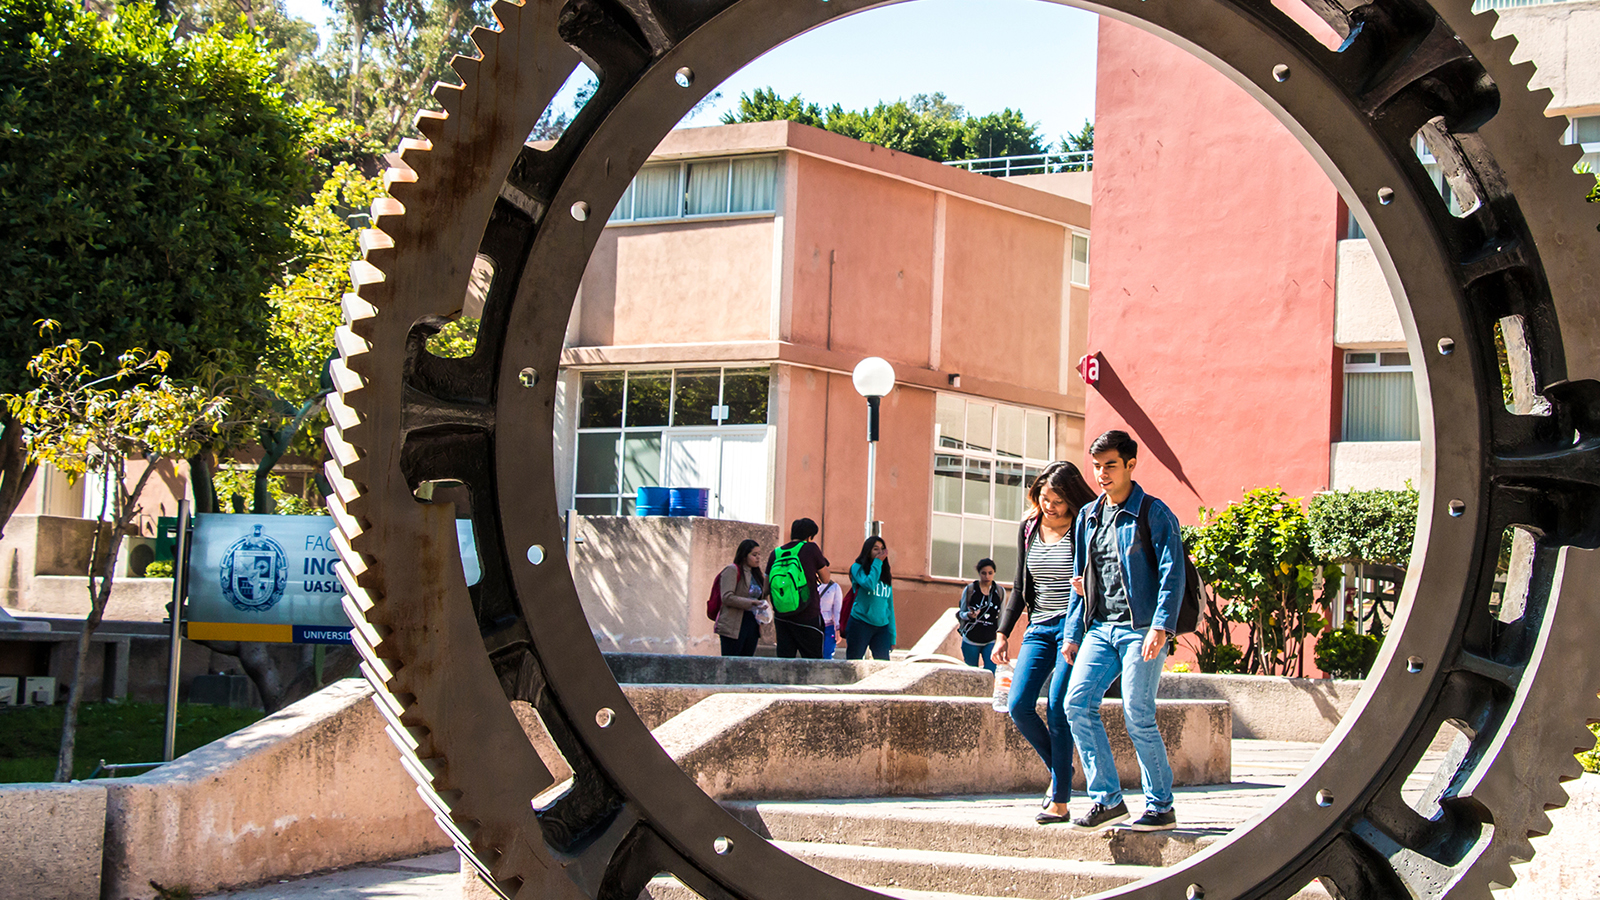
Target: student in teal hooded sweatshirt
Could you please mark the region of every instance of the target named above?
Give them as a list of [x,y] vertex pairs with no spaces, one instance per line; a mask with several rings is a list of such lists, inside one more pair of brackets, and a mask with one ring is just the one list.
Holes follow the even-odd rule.
[[854,597],[846,632],[848,660],[863,659],[869,648],[874,659],[888,661],[896,639],[892,578],[888,551],[882,538],[874,536],[866,539],[859,555],[851,567],[850,576]]

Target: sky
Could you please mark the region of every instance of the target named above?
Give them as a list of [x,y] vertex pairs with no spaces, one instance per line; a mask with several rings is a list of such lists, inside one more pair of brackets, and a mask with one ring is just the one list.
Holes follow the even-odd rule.
[[[1097,15],[1040,0],[919,0],[857,14],[806,34],[760,58],[719,87],[723,97],[686,124],[710,125],[738,103],[739,94],[770,85],[786,97],[800,92],[808,101],[857,109],[918,94],[942,92],[973,115],[1019,107],[1029,121],[1040,124],[1042,136],[1051,143],[1093,119]],[[320,24],[328,14],[320,0],[286,0],[289,14]],[[570,105],[570,98],[558,97],[557,104]]]

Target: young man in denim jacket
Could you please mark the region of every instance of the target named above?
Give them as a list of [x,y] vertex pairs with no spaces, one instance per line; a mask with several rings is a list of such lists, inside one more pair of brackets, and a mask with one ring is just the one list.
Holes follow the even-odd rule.
[[[1066,713],[1083,762],[1092,809],[1071,824],[1078,831],[1098,831],[1128,821],[1129,813],[1121,795],[1120,779],[1099,710],[1108,687],[1121,674],[1125,725],[1137,755],[1145,798],[1143,815],[1127,827],[1139,832],[1175,829],[1172,788],[1173,776],[1164,744],[1156,724],[1156,691],[1185,587],[1184,552],[1177,518],[1163,502],[1147,495],[1133,480],[1138,444],[1124,431],[1114,430],[1099,436],[1090,447],[1096,481],[1104,492],[1099,501],[1082,507],[1073,526],[1075,546],[1089,549],[1077,554],[1063,656],[1073,666],[1066,697]],[[1145,517],[1149,529],[1139,528],[1139,517]],[[1148,534],[1151,546],[1146,546],[1141,530]]]

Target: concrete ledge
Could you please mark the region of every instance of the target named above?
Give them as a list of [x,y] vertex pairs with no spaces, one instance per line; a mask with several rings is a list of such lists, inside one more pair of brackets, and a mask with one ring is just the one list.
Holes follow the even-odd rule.
[[632,653],[606,653],[605,658],[615,678],[621,684],[749,684],[844,685],[854,683],[873,672],[888,666],[890,662],[781,659],[758,657],[733,657]]
[[905,665],[896,664],[882,668],[858,682],[848,686],[769,684],[737,685],[665,684],[623,684],[623,691],[648,728],[652,730],[709,697],[724,693],[813,694],[847,693],[858,694],[901,694],[925,696],[987,697],[992,694],[993,676],[985,670],[954,666],[917,664]]
[[[974,794],[1042,791],[1046,782],[1044,766],[1006,716],[993,710],[987,699],[838,695],[719,694],[700,703],[654,730],[656,739],[700,787],[714,799],[832,798],[934,794]],[[1231,775],[1231,719],[1227,703],[1218,701],[1165,701],[1158,704],[1158,721],[1178,785],[1228,783]],[[1138,769],[1116,702],[1104,705],[1103,714],[1124,786],[1138,785]],[[1082,768],[1075,772],[1075,787],[1083,787]]]
[[1245,675],[1225,675],[1190,673],[1164,673],[1159,681],[1158,698],[1177,700],[1224,700],[1232,707],[1233,738],[1319,742],[1327,739],[1354,702],[1365,682],[1357,680],[1312,679]]
[[139,778],[106,780],[104,900],[144,900],[150,896],[149,880],[202,895],[228,887],[384,859],[418,855],[449,846],[384,732],[384,721],[369,699],[372,691],[363,681],[346,680]]
[[99,784],[24,784],[0,786],[0,831],[5,843],[5,851],[0,853],[0,900],[78,900],[100,896],[102,859],[107,798],[106,788]]

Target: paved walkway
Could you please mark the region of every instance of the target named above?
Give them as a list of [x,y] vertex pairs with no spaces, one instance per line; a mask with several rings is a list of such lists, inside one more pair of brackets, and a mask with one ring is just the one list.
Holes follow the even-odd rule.
[[[1255,814],[1311,760],[1320,744],[1238,740],[1233,741],[1233,779],[1231,784],[1174,789],[1182,831],[1212,837],[1223,835]],[[210,896],[232,900],[292,900],[315,897],[321,900],[455,900],[460,894],[459,860],[454,850],[428,856],[290,880]],[[886,818],[924,819],[932,812],[951,824],[968,821],[974,824],[1012,823],[1030,818],[1037,807],[1037,796],[1020,796],[893,798],[843,801],[858,811],[869,807]],[[1413,778],[1426,784],[1426,772]],[[1137,801],[1137,790],[1129,796]]]

